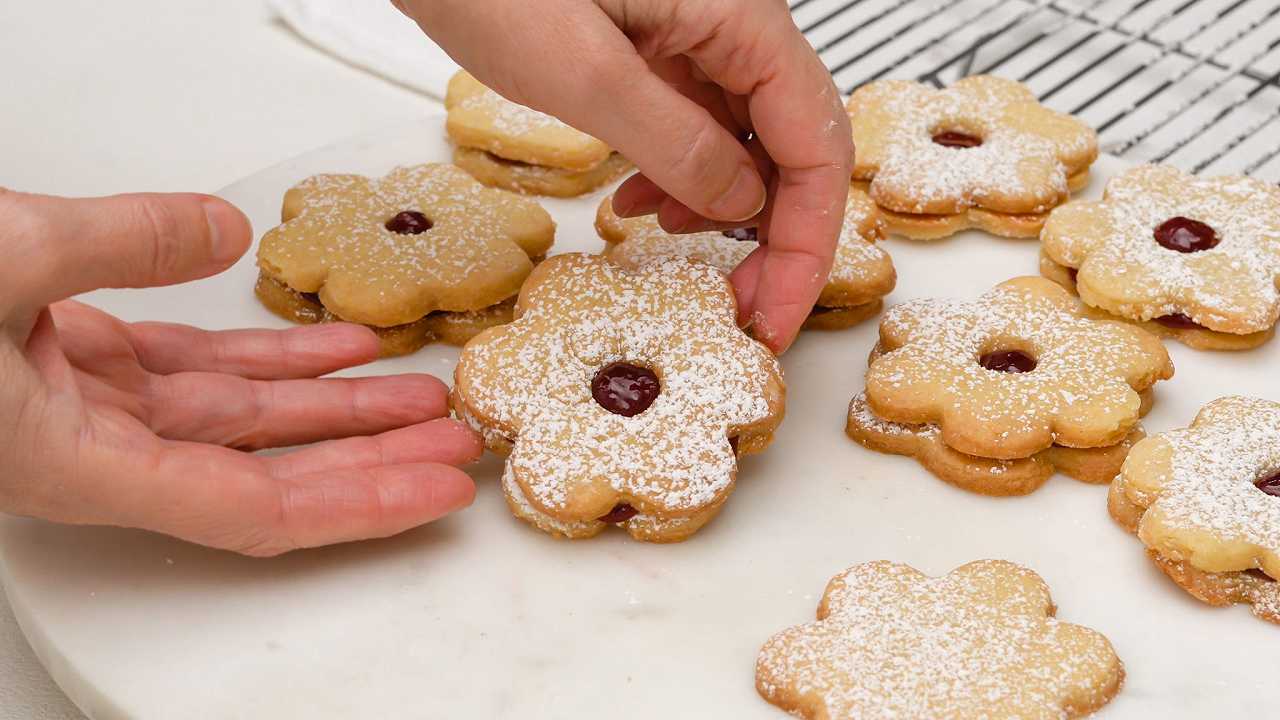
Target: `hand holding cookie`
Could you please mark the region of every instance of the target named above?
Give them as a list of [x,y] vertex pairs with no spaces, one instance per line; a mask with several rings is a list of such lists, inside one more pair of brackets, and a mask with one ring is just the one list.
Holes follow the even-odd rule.
[[711,0],[694,4],[659,0],[563,0],[535,3],[513,3],[488,0],[396,0],[396,4],[485,85],[510,99],[552,115],[601,140],[633,162],[643,173],[627,181],[615,196],[615,209],[623,217],[655,213],[669,232],[693,232],[730,224],[759,224],[769,241],[733,274],[741,318],[774,350],[786,349],[814,306],[832,262],[848,187],[853,149],[849,121],[830,76],[795,26],[785,4],[771,0]]
[[[480,440],[463,425],[447,418],[446,386],[424,375],[358,379],[315,379],[321,375],[374,360],[379,343],[370,329],[337,323],[283,331],[245,330],[210,332],[179,325],[125,322],[67,297],[102,287],[151,287],[193,280],[226,270],[248,249],[251,228],[239,210],[216,198],[193,195],[138,195],[79,201],[0,191],[0,246],[8,259],[0,268],[0,413],[0,511],[65,522],[146,528],[205,545],[256,555],[271,555],[297,548],[394,534],[470,504],[474,490],[470,479],[455,467],[478,457]],[[289,454],[265,456],[242,451],[330,440]]]

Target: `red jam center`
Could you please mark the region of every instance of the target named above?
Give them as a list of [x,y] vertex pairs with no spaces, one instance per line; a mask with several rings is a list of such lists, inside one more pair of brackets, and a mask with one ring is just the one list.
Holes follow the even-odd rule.
[[625,522],[633,518],[638,514],[638,510],[626,502],[618,504],[607,514],[598,518],[598,521],[610,524],[617,524]]
[[1035,369],[1037,365],[1037,361],[1028,354],[1015,350],[995,351],[982,355],[979,361],[982,367],[992,371],[1019,374],[1029,372]]
[[391,218],[385,225],[386,229],[394,233],[405,235],[414,235],[423,233],[432,228],[433,224],[423,213],[416,211],[403,211]]
[[591,383],[592,396],[602,407],[614,414],[630,417],[643,413],[654,401],[660,393],[660,382],[655,373],[648,369],[627,363],[620,362],[609,365],[598,371]]
[[1255,481],[1255,486],[1264,493],[1271,496],[1280,497],[1280,472]]
[[1068,267],[1067,270],[1069,276],[1072,283],[1078,283],[1079,268],[1072,268]]
[[933,135],[932,140],[935,144],[951,148],[964,149],[978,147],[983,144],[983,140],[979,137],[956,131],[943,131]]
[[1154,321],[1163,326],[1173,329],[1195,329],[1203,327],[1187,315],[1180,313],[1175,313],[1165,316],[1157,317]]
[[1244,571],[1245,574],[1267,582],[1275,582],[1276,580],[1261,570],[1253,568]]
[[725,237],[740,241],[746,241],[757,242],[757,228],[738,228],[721,232]]
[[1162,247],[1184,253],[1193,253],[1211,249],[1219,244],[1220,240],[1213,228],[1202,222],[1179,216],[1166,221],[1155,229],[1154,238]]

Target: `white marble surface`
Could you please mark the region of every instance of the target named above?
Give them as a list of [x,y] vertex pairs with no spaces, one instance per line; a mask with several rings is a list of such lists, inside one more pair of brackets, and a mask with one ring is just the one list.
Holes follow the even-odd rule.
[[[778,718],[752,688],[752,664],[760,643],[777,629],[809,619],[827,578],[852,563],[888,557],[936,574],[978,557],[1002,557],[1029,565],[1049,581],[1062,618],[1096,628],[1108,635],[1127,664],[1127,683],[1105,718],[1264,717],[1276,690],[1264,669],[1280,663],[1271,628],[1239,608],[1216,610],[1197,603],[1166,581],[1105,511],[1105,489],[1058,477],[1029,497],[998,500],[961,492],[931,477],[912,461],[869,452],[846,439],[842,431],[846,401],[857,390],[876,326],[870,322],[847,332],[807,334],[784,359],[789,381],[788,417],[768,454],[745,461],[737,490],[718,519],[689,542],[669,547],[634,543],[617,531],[579,544],[552,540],[512,519],[496,487],[498,464],[491,459],[474,470],[480,490],[475,506],[450,519],[390,540],[305,552],[263,562],[209,551],[139,532],[55,526],[33,521],[0,520],[0,569],[15,610],[61,684],[93,718],[390,717],[579,718],[607,711],[613,718],[693,717]],[[887,241],[903,280],[890,302],[917,296],[974,296],[1008,276],[1035,271],[1036,244],[968,234],[933,244]],[[260,224],[270,223],[286,186],[314,171],[382,172],[398,163],[446,157],[441,118],[436,117],[311,153],[226,189]],[[255,271],[247,261],[217,279],[148,293],[100,293],[93,299],[129,318],[188,319],[209,326],[278,324],[249,294]],[[1210,355],[1172,347],[1180,375],[1162,388],[1147,427],[1154,431],[1185,423],[1202,403],[1226,393],[1273,391],[1280,344],[1248,355]],[[589,200],[546,203],[559,222],[557,250],[597,250]],[[412,369],[448,374],[457,351],[435,347],[373,368],[376,373]],[[1105,159],[1091,194],[1119,164]]]
[[[14,189],[70,195],[94,195],[136,190],[211,191],[281,160],[339,139],[397,122],[437,107],[431,100],[344,65],[310,47],[274,21],[260,0],[153,0],[59,0],[55,2],[0,2],[0,83],[5,98],[0,116],[0,185]],[[27,647],[0,592],[0,718],[59,720],[82,717],[54,686]]]

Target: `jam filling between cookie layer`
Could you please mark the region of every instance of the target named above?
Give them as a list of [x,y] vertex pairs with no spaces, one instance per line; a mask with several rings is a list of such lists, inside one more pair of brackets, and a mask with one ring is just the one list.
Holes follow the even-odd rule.
[[1154,322],[1171,329],[1200,329],[1204,327],[1197,323],[1190,317],[1181,313],[1175,313],[1155,318]]
[[417,211],[402,211],[386,222],[385,227],[389,232],[405,235],[415,235],[423,233],[432,228],[433,224],[427,216]]
[[1245,574],[1269,582],[1276,582],[1276,579],[1268,575],[1264,571],[1254,568],[1243,571]]
[[630,504],[623,502],[614,506],[610,512],[598,518],[598,521],[610,524],[619,524],[627,521],[638,515],[639,511]]
[[1259,490],[1268,495],[1276,497],[1280,497],[1280,472],[1275,473],[1257,480],[1254,484]]
[[1031,372],[1037,367],[1037,361],[1029,355],[1021,351],[1015,350],[997,350],[982,355],[979,359],[980,365],[988,370],[1016,374]]
[[722,232],[723,236],[738,241],[745,241],[758,242],[757,232],[757,228],[753,227],[749,228],[739,228],[728,230]]
[[1157,227],[1154,232],[1154,238],[1158,244],[1168,249],[1184,253],[1200,252],[1214,248],[1220,243],[1220,238],[1212,227],[1202,222],[1181,216],[1177,216],[1166,221]]
[[934,133],[931,139],[933,143],[949,148],[960,149],[966,149],[980,147],[983,143],[983,139],[979,137],[966,133],[958,131],[942,131]]
[[611,413],[627,417],[631,417],[642,413],[650,407],[661,391],[661,384],[657,375],[647,368],[624,362],[615,362],[598,371],[591,382],[592,395],[596,402]]

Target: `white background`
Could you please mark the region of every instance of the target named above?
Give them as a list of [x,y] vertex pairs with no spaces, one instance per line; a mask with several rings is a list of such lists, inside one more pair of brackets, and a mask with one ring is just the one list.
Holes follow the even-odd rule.
[[[0,2],[0,185],[10,189],[68,195],[94,195],[133,191],[212,191],[274,163],[349,135],[364,133],[431,110],[436,102],[339,63],[299,40],[257,0],[145,0],[26,2]],[[82,717],[54,686],[30,652],[0,592],[0,717],[48,720]]]

